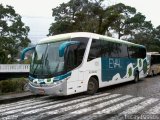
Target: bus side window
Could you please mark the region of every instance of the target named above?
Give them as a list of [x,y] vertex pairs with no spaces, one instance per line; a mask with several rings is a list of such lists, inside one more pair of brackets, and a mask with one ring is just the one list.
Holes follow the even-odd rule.
[[137,58],[136,55],[137,57],[136,53],[137,53],[134,46],[128,46],[128,51],[130,59],[131,58]]
[[110,50],[112,50],[111,53],[111,57],[115,57],[116,58],[117,56],[118,58],[121,52],[121,44],[117,43],[110,42]]
[[130,58],[143,58],[143,60],[146,56],[146,49],[142,47],[143,48],[141,48],[134,46],[128,46],[128,50]]
[[66,59],[67,63],[66,61],[67,68],[67,72],[69,70],[75,69],[73,68],[77,67],[77,45],[73,45],[69,46],[69,47],[67,51],[67,59],[66,57],[67,61]]
[[87,47],[83,44],[85,43],[80,43],[80,45],[77,49],[77,66],[79,66],[82,62],[85,51],[85,47]]
[[119,57],[124,58],[128,58],[128,54],[127,45],[123,44],[121,44],[120,48]]
[[88,44],[89,38],[81,37],[77,37],[70,39],[73,41],[79,41],[80,43],[80,44],[77,49],[77,66],[79,66],[82,62],[86,48],[87,44]]
[[146,49],[144,48],[139,48],[139,53],[140,57],[139,55],[140,58],[145,58],[146,56]]
[[111,55],[111,51],[109,47],[110,47],[110,46],[109,42],[104,40],[100,40],[101,42],[101,48],[102,50],[101,51],[102,57],[107,57]]
[[151,65],[156,64],[157,64],[156,61],[156,55],[152,55],[151,58]]
[[101,41],[101,49],[102,47],[101,53],[103,57],[119,57],[119,56],[121,52],[121,44],[108,41],[102,40]]
[[90,61],[101,56],[101,48],[100,44],[101,46],[100,41],[101,40],[93,39],[91,45],[88,57],[88,60],[86,61]]

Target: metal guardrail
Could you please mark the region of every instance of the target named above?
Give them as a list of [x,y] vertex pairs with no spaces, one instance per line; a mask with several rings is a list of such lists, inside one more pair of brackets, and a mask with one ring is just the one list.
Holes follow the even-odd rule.
[[25,73],[30,71],[30,65],[28,64],[0,64],[0,73],[15,73],[13,72],[18,73],[24,73],[25,71]]

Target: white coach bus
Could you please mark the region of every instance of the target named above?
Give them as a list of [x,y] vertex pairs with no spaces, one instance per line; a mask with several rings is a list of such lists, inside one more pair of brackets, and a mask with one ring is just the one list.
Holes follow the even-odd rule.
[[38,94],[56,95],[60,96],[65,95],[69,95],[86,91],[89,94],[94,94],[100,88],[116,84],[133,80],[137,82],[141,78],[145,77],[147,74],[147,69],[146,50],[144,46],[121,40],[113,38],[92,33],[80,32],[75,33],[71,33],[63,34],[52,36],[42,40],[34,47],[27,48],[22,51],[21,58],[23,60],[27,51],[32,50],[34,51],[30,68],[29,81],[29,88],[33,93]]
[[160,73],[160,54],[157,52],[147,52],[147,56],[148,66],[148,74],[149,76],[153,76]]

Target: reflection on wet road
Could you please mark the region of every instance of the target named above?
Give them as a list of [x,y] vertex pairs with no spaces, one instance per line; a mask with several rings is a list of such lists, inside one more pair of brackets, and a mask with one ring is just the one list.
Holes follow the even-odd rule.
[[73,120],[77,119],[80,120],[107,119],[111,120],[128,119],[125,117],[131,118],[140,117],[151,114],[153,115],[148,117],[153,117],[158,120],[160,116],[156,115],[160,113],[160,75],[152,78],[146,78],[141,80],[137,83],[130,82],[112,86],[104,88],[105,89],[100,89],[98,93],[92,96],[81,94],[71,96],[67,97],[51,97],[45,96],[38,98],[32,98],[25,100],[18,101],[13,103],[4,104],[0,105],[0,119],[4,120],[11,119],[18,119],[31,120],[38,119],[45,120],[43,119],[64,120]]

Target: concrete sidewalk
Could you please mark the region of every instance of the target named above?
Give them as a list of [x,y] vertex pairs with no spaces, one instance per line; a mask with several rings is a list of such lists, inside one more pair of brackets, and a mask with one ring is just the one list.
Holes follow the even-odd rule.
[[28,98],[35,97],[35,95],[30,92],[23,92],[21,93],[16,93],[4,95],[0,95],[0,104],[2,104],[16,101]]

